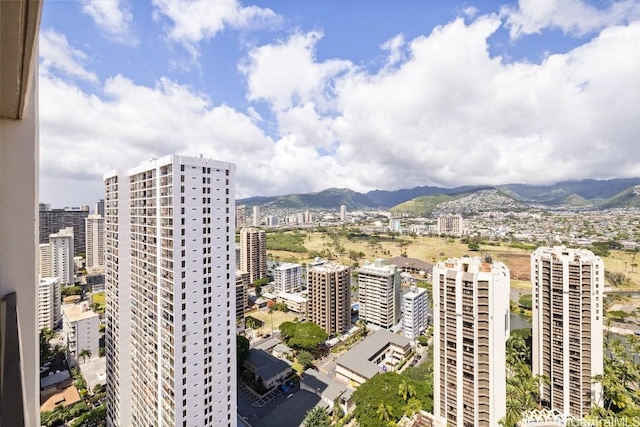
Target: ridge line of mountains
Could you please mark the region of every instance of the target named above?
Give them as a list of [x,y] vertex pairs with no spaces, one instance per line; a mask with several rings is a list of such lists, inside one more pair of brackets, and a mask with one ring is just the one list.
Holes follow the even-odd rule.
[[361,193],[349,189],[329,188],[316,193],[294,194],[279,196],[259,196],[236,200],[238,205],[257,206],[267,209],[336,209],[344,205],[350,210],[373,208],[388,209],[395,212],[405,212],[420,215],[438,213],[464,213],[465,209],[472,207],[476,210],[526,210],[532,207],[549,208],[602,209],[625,208],[640,208],[640,178],[622,178],[624,179],[563,181],[552,185],[509,184],[494,186],[464,186],[452,188],[425,186],[392,191],[378,190]]

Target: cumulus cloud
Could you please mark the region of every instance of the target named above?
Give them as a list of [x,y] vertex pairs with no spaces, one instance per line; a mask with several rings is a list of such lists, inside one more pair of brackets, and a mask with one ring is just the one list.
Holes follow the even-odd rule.
[[85,66],[89,59],[87,55],[82,51],[71,47],[66,37],[52,29],[45,29],[40,32],[39,41],[40,69],[41,74],[47,74],[56,73],[71,78],[93,82],[97,82],[97,76],[92,72],[86,69]]
[[227,28],[239,30],[250,30],[273,27],[278,25],[282,22],[282,18],[270,9],[253,6],[244,7],[236,0],[152,0],[155,8],[154,17],[158,19],[165,17],[172,21],[172,26],[169,31],[169,38],[181,44],[195,56],[197,52],[196,47],[199,42],[209,40]]
[[138,43],[137,39],[133,34],[131,27],[133,16],[123,0],[83,0],[82,10],[92,18],[100,30],[104,33],[107,38],[117,42],[134,45]]
[[624,0],[612,1],[607,9],[599,9],[582,0],[520,0],[517,8],[506,6],[502,8],[501,13],[506,19],[506,25],[509,29],[511,38],[514,39],[527,34],[537,34],[548,28],[561,30],[566,34],[581,36],[592,32],[599,31],[610,26],[629,22],[640,17],[640,4],[635,0]]

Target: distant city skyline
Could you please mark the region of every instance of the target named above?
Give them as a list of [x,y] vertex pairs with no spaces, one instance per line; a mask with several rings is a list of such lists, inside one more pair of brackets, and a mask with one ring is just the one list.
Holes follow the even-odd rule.
[[169,153],[210,157],[237,163],[237,197],[314,192],[331,186],[359,191],[406,188],[422,185],[453,187],[463,184],[548,183],[569,179],[640,176],[640,152],[634,148],[640,129],[640,74],[640,1],[571,1],[379,2],[316,2],[230,1],[226,2],[161,0],[147,2],[90,0],[79,2],[45,2],[40,37],[40,127],[41,199],[57,207],[100,199],[102,174],[108,170]]

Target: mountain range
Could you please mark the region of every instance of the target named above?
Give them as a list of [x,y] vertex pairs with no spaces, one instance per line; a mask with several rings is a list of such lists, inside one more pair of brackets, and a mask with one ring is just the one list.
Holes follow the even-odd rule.
[[464,186],[452,188],[425,186],[392,191],[378,190],[362,193],[347,189],[329,188],[316,193],[294,194],[279,196],[260,196],[237,200],[237,205],[256,206],[267,209],[336,209],[344,205],[350,210],[373,208],[379,208],[410,212],[417,214],[429,214],[439,210],[450,211],[446,206],[452,207],[453,211],[459,211],[459,206],[474,205],[488,209],[492,208],[526,209],[533,206],[546,208],[570,207],[588,209],[606,209],[626,207],[640,207],[640,178],[624,178],[626,179],[565,181],[546,186],[522,184],[510,184],[495,186]]

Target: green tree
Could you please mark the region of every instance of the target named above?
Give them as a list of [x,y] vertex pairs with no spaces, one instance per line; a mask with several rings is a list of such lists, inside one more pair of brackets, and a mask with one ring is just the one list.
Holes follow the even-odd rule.
[[524,294],[519,297],[518,304],[519,306],[529,310],[532,310],[533,306],[532,299],[532,294]]
[[237,335],[236,340],[237,353],[237,357],[238,371],[242,368],[244,362],[248,357],[250,345],[249,340],[245,336],[241,335]]
[[478,242],[473,241],[469,243],[468,244],[468,249],[471,251],[478,251],[480,248],[480,246]]
[[303,427],[330,427],[331,423],[331,419],[325,409],[321,407],[315,407],[308,411],[305,418],[303,422]]
[[79,357],[83,358],[83,362],[86,362],[86,358],[88,357],[90,358],[92,353],[91,352],[89,349],[84,349],[79,352],[78,357]]
[[308,368],[313,366],[314,358],[312,354],[310,352],[306,351],[300,351],[297,356],[296,358],[298,362],[302,365],[305,370]]
[[377,415],[378,413],[379,420],[383,421],[388,422],[393,415],[393,407],[390,405],[386,403],[382,402],[381,401],[376,410]]
[[308,321],[306,322],[285,322],[280,325],[280,330],[288,346],[298,349],[313,350],[326,340],[328,336],[325,330],[313,322]]
[[398,389],[398,394],[402,397],[405,402],[409,402],[407,401],[416,394],[415,387],[405,380],[404,380],[399,384]]

